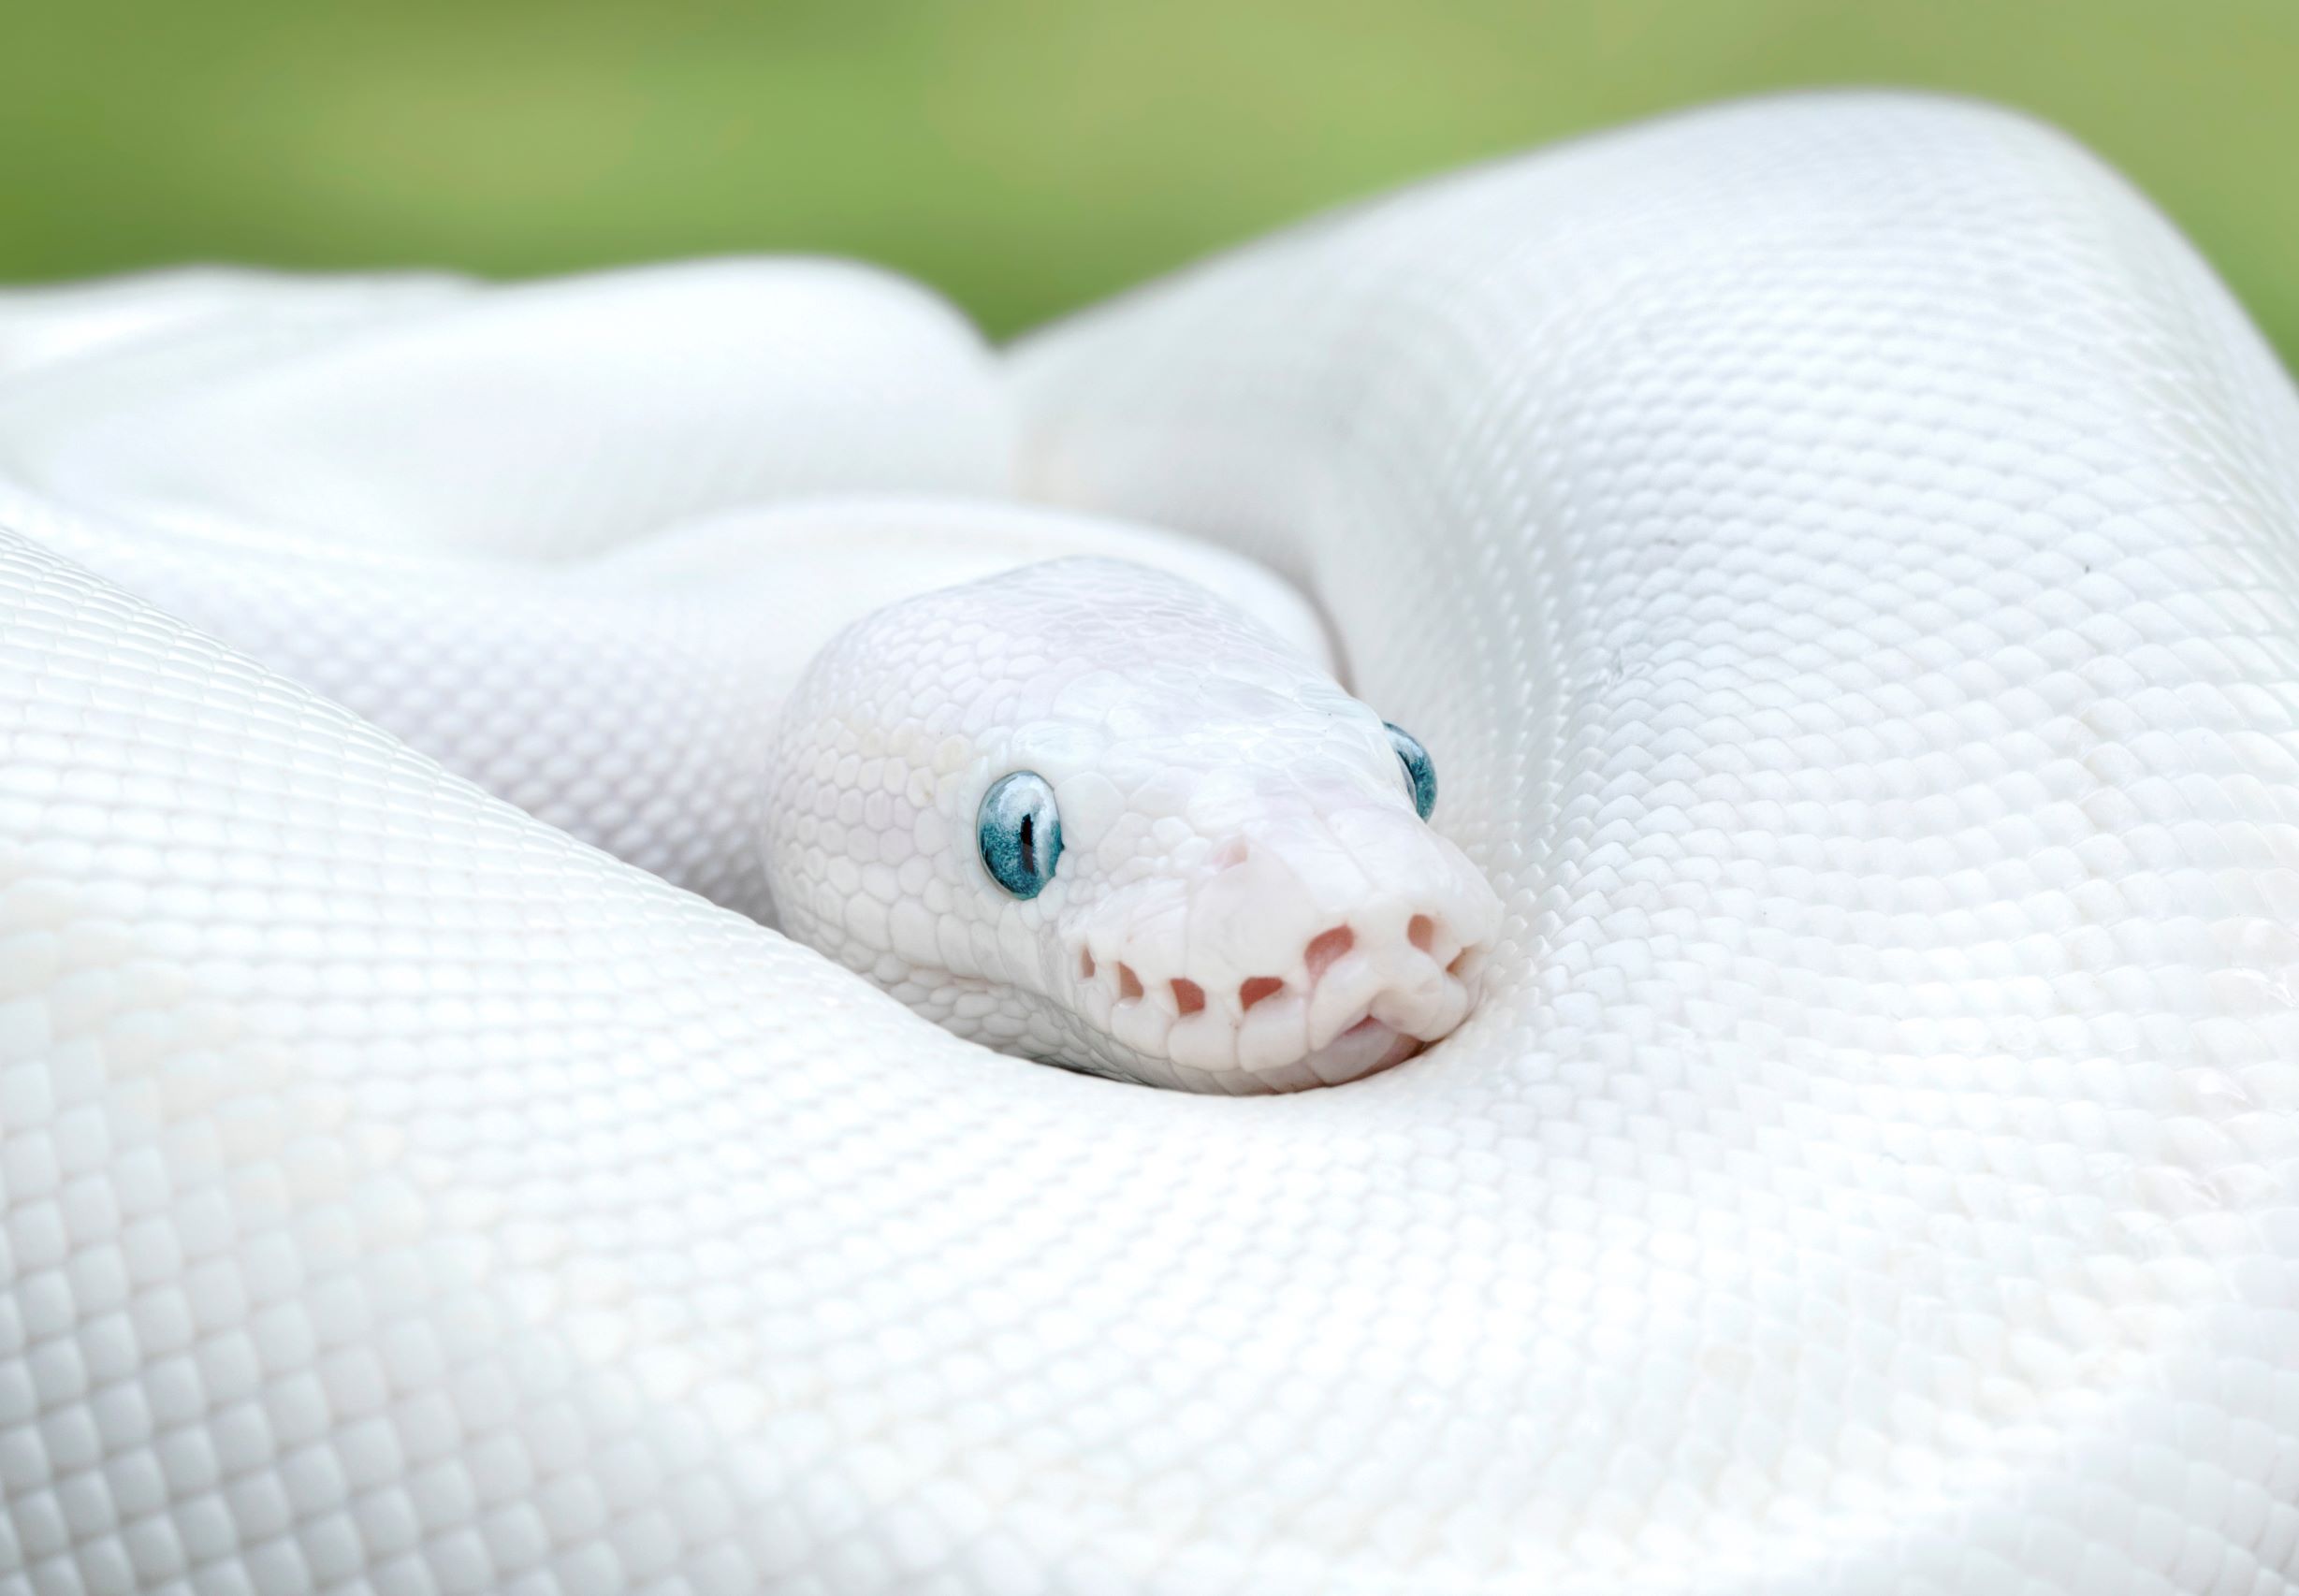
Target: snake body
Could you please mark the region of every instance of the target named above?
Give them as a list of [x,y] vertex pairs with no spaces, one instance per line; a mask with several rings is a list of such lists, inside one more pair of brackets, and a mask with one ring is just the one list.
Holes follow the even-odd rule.
[[[0,301],[0,1591],[2280,1591],[2299,1575],[2299,401],[2239,310],[2147,205],[2059,135],[1974,106],[1818,96],[1726,108],[1477,170],[1288,233],[992,355],[924,295],[848,268],[720,263],[499,294],[440,279],[291,284],[223,275]],[[987,1052],[764,925],[758,830],[809,809],[773,728],[857,727],[855,704],[969,678],[942,646],[995,616],[895,625],[762,721],[757,680],[798,669],[885,587],[1027,595],[1048,635],[1090,653],[1079,595],[1220,591],[1259,664],[1236,681],[1331,719],[1335,781],[1409,831],[1416,892],[1463,858],[1500,895],[1474,1012],[1415,1059],[1332,1088],[1249,1098],[1146,1090]],[[1364,703],[1419,734],[1446,769],[1435,832],[1412,818]],[[1156,726],[1032,745],[1082,774],[1171,762]],[[1320,627],[1259,564],[1317,598],[1361,704],[1311,687]],[[977,1031],[1000,1042],[1083,1011],[1049,986]],[[1008,932],[988,929],[971,979],[1016,991]],[[1225,834],[1211,821],[1156,857],[1211,871]],[[866,816],[862,753],[810,778]],[[1392,930],[1422,912],[1404,886],[1372,893]],[[1169,1036],[1099,1062],[1154,1076]],[[1193,579],[1064,560],[1120,552]],[[1263,955],[1227,950],[1207,996]]]

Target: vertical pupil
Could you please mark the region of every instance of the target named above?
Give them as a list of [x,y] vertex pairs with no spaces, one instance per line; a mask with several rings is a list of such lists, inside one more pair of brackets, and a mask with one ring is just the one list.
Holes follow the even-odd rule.
[[1033,832],[1033,817],[1026,813],[1021,820],[1019,827],[1019,839],[1022,863],[1026,872],[1034,876],[1036,872],[1034,855]]

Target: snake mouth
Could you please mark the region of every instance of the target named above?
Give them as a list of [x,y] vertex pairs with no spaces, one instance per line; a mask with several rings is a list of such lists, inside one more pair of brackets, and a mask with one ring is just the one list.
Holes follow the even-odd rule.
[[1404,1063],[1458,1028],[1477,1003],[1482,962],[1500,928],[1501,902],[1470,863],[1409,814],[1399,824],[1385,811],[1364,818],[1343,806],[1324,828],[1270,826],[1251,839],[1232,838],[1197,877],[1160,874],[1102,895],[1066,927],[1048,979],[1104,1056],[1137,1081],[1226,1095],[1290,1092],[1352,1082]]
[[1137,949],[1117,959],[1084,949],[1078,957],[1075,1003],[1082,1018],[1128,1052],[1127,1072],[1156,1083],[1225,1094],[1294,1091],[1355,1081],[1402,1064],[1455,1028],[1474,1004],[1482,941],[1465,943],[1432,913],[1409,916],[1399,936],[1380,936],[1344,922],[1311,938],[1299,966],[1287,973],[1204,979],[1167,973]]

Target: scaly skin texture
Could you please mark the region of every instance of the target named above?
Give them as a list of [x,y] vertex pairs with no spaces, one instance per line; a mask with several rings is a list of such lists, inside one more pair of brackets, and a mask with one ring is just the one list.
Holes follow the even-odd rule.
[[[328,691],[475,781],[632,862],[802,937],[961,1035],[1062,1065],[1197,1090],[1263,1091],[1325,1085],[1394,1064],[1459,1023],[1499,905],[1470,865],[1405,810],[1381,722],[1319,669],[1316,623],[1275,579],[1171,534],[944,498],[823,499],[857,487],[979,488],[998,480],[1011,424],[978,340],[925,295],[866,270],[808,262],[716,263],[492,291],[445,279],[313,282],[207,273],[36,294],[18,302],[15,378],[0,390],[0,450],[65,549],[301,681]],[[1013,751],[1059,765],[1076,848],[1048,898],[1016,907],[981,867],[972,820],[994,761]],[[818,689],[796,733],[775,735],[780,705],[808,664]],[[1092,550],[1071,600],[1034,557]],[[972,569],[1002,573],[949,599],[888,603]],[[803,414],[813,448],[742,450],[749,432],[786,433]],[[909,811],[909,779],[948,774],[930,821]],[[1271,618],[1283,638],[1219,599],[1208,582]],[[953,626],[969,640],[924,659]],[[830,646],[842,617],[873,617]],[[884,791],[854,788],[863,758]],[[1174,828],[1217,827],[1200,849]]]
[[[618,300],[647,335],[589,363],[580,288],[538,324],[530,400],[455,381],[464,337],[378,338],[358,378],[266,385],[254,347],[231,377],[182,322],[189,388],[113,368],[155,420],[116,451],[74,443],[109,399],[70,397],[51,301],[0,437],[10,491],[0,609],[0,1589],[1076,1593],[2269,1593],[2299,1585],[2299,402],[2211,274],[2129,189],[2056,135],[1986,109],[1884,97],[1738,106],[1491,167],[1272,240],[991,359],[949,319],[885,280],[751,278],[690,326],[673,292]],[[267,661],[317,659],[278,604],[321,588],[353,634],[393,567],[444,604],[360,709],[429,716],[570,824],[705,880],[650,731],[739,675],[746,519],[656,553],[651,530],[733,507],[722,492],[1017,492],[1213,536],[1306,584],[1334,619],[1351,689],[1434,749],[1446,782],[1435,822],[1503,898],[1477,1010],[1422,1055],[1344,1087],[1251,1098],[1149,1090],[1045,1068],[953,1037],[831,961],[488,797],[356,716],[86,573],[76,559],[189,611],[208,586],[261,598]],[[464,482],[487,430],[546,400],[565,422],[643,412],[575,451],[595,497],[565,540],[508,475]],[[402,511],[472,508],[470,580],[378,554],[358,440],[420,393],[451,410],[377,453],[375,490]],[[277,438],[336,450],[288,492],[258,468]],[[682,803],[724,839],[743,785],[702,781]],[[478,620],[520,622],[516,660],[487,650]]]

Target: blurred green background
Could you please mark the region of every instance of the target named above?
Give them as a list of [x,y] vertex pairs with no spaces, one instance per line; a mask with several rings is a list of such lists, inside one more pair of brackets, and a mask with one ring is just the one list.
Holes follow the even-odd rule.
[[2026,107],[2073,130],[2130,173],[2197,239],[2292,360],[2299,344],[2299,0],[1451,0],[1371,6],[1340,0],[1170,0],[1158,5],[1040,0],[819,0],[740,6],[696,0],[330,4],[324,0],[196,0],[189,4],[0,0],[0,280],[44,280],[194,258],[313,267],[434,263],[517,275],[700,252],[804,250],[869,256],[939,285],[996,333],[1010,332],[1306,211],[1478,157],[1705,99],[1800,84],[1899,83],[1958,90]]

